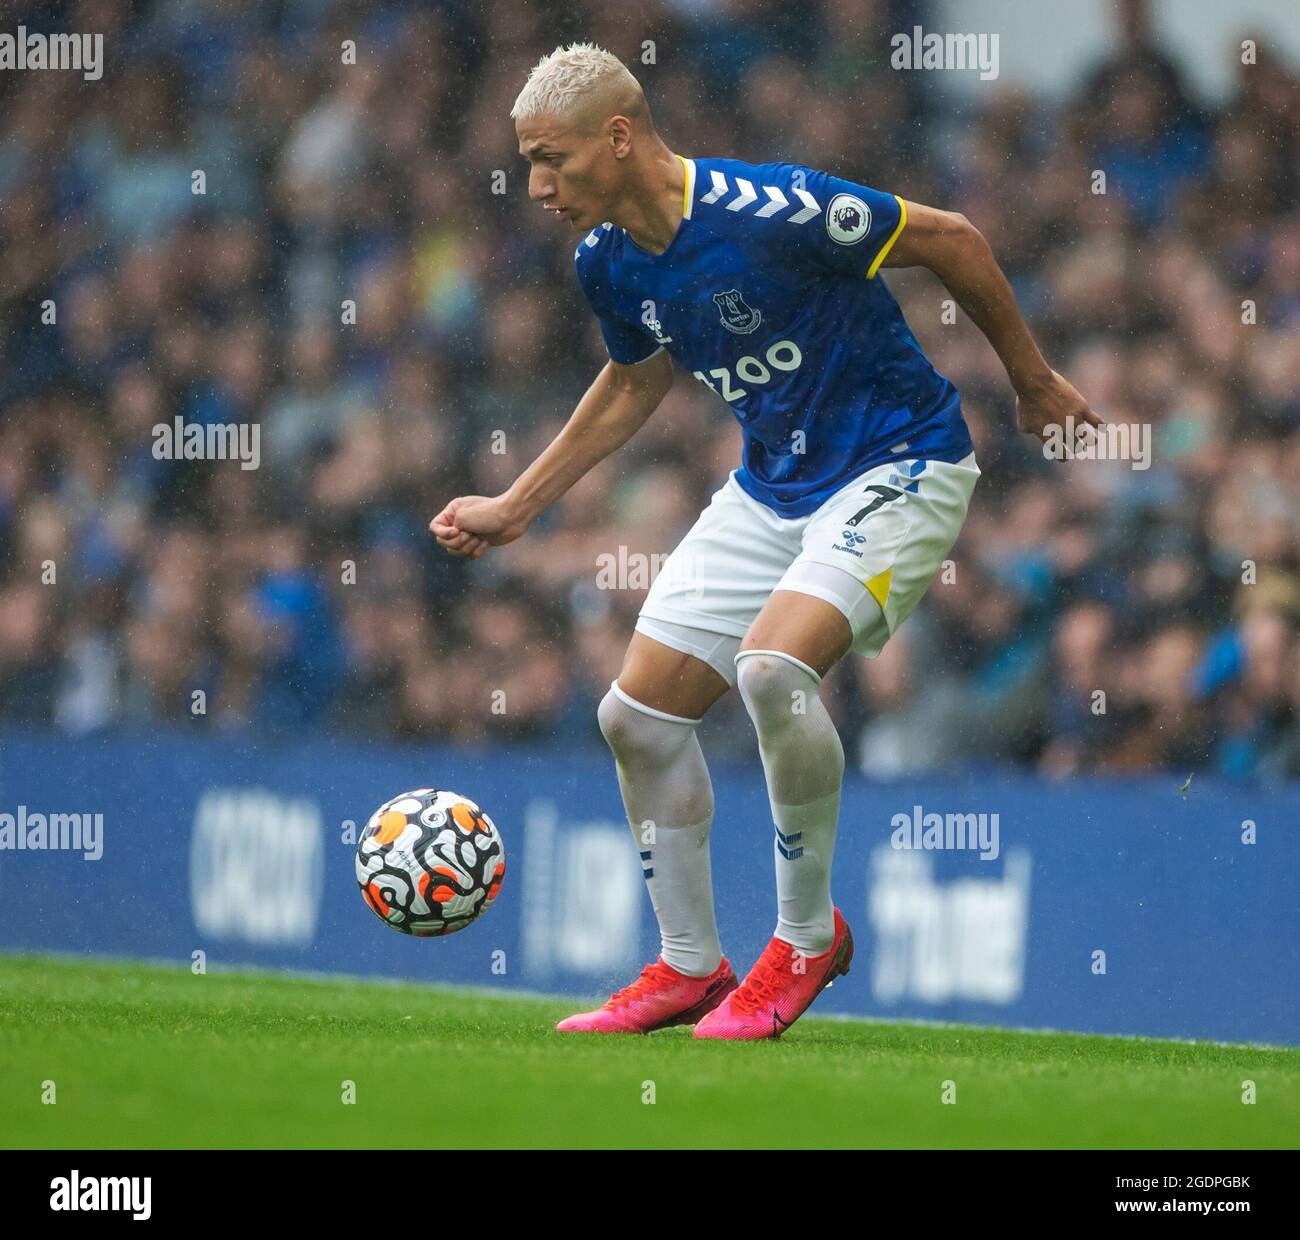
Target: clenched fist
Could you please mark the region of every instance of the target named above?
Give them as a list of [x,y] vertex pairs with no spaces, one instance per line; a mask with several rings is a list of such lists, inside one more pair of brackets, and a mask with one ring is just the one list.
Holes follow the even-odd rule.
[[[1104,420],[1092,410],[1085,399],[1072,384],[1057,372],[1052,371],[1046,379],[1018,393],[1016,404],[1017,429],[1045,440],[1050,426],[1072,430],[1074,436],[1088,427],[1104,426]],[[1068,442],[1073,446],[1074,440],[1072,436]]]
[[528,522],[520,517],[506,497],[465,496],[452,499],[428,526],[440,545],[453,555],[479,558],[489,546],[504,545],[520,537],[528,527]]

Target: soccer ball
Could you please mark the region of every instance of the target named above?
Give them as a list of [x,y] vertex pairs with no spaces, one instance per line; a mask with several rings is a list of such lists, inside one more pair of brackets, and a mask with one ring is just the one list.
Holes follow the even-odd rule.
[[501,887],[505,871],[504,845],[495,823],[472,801],[453,792],[425,788],[402,794],[381,806],[371,817],[361,835],[356,858],[356,877],[367,906],[388,925],[405,934],[422,937],[446,935],[465,928],[489,907]]

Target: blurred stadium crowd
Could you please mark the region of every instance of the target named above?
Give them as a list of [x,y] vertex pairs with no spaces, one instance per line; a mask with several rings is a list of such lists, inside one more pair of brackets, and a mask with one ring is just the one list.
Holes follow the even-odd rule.
[[[1151,424],[1153,465],[1051,461],[1012,429],[1012,394],[995,356],[973,326],[942,323],[943,288],[922,271],[887,275],[924,347],[961,391],[984,474],[951,574],[876,661],[846,659],[824,685],[852,761],[879,775],[961,764],[1012,763],[1051,772],[1158,770],[1264,780],[1300,777],[1300,79],[1263,44],[1225,107],[1200,102],[1128,5],[1116,51],[1053,105],[989,82],[977,108],[942,105],[937,77],[889,69],[889,35],[923,16],[925,5],[865,0],[648,2],[630,12],[595,0],[564,4],[189,0],[152,4],[17,5],[8,25],[105,32],[105,74],[5,73],[0,88],[0,722],[83,731],[138,725],[295,729],[479,743],[563,737],[601,746],[594,707],[617,672],[646,584],[600,589],[600,555],[632,566],[670,551],[739,459],[739,430],[719,400],[686,376],[632,444],[583,479],[518,542],[470,564],[437,551],[425,524],[451,496],[502,491],[558,430],[606,356],[571,271],[575,234],[531,204],[508,110],[530,67],[557,43],[590,38],[622,56],[644,83],[665,141],[682,154],[793,160],[969,215],[998,254],[1048,355],[1110,420]],[[262,463],[156,460],[153,427],[185,421],[259,425]],[[704,724],[709,757],[752,757],[754,733],[733,693]]]

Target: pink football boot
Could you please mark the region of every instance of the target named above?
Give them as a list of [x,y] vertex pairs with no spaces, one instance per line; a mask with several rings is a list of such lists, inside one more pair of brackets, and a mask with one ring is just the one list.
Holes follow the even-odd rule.
[[561,1032],[630,1033],[644,1034],[657,1029],[694,1023],[736,989],[738,981],[725,956],[714,973],[702,978],[694,978],[680,973],[664,962],[661,956],[653,963],[646,966],[636,981],[615,993],[598,1009],[568,1017],[555,1027]]
[[698,1022],[694,1037],[735,1040],[776,1039],[810,1006],[820,992],[836,977],[848,973],[853,953],[853,937],[839,910],[834,909],[835,934],[831,947],[823,954],[813,957],[803,956],[794,946],[774,937],[740,986]]

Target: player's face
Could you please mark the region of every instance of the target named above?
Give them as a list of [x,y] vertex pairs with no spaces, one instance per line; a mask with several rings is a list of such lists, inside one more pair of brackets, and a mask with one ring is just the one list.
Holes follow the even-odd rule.
[[609,217],[603,207],[613,200],[618,167],[607,142],[601,135],[584,135],[566,124],[553,118],[540,117],[516,123],[520,152],[530,163],[529,196],[581,230],[593,227]]

